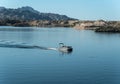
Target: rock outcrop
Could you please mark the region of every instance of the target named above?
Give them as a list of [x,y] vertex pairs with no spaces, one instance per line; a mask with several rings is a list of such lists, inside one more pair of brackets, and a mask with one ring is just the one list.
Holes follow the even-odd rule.
[[79,21],[79,22],[75,24],[74,28],[79,29],[93,29],[93,30],[99,27],[102,27],[108,24],[103,20],[99,20],[97,21]]
[[95,21],[79,21],[75,24],[74,28],[79,29],[93,30],[95,30],[95,32],[120,32],[120,21],[106,21],[102,20],[99,20]]
[[120,32],[120,21],[111,21],[107,22],[107,25],[99,28],[95,29],[96,32]]
[[116,27],[108,26],[104,27],[101,27],[95,30],[95,32],[120,32],[120,28]]

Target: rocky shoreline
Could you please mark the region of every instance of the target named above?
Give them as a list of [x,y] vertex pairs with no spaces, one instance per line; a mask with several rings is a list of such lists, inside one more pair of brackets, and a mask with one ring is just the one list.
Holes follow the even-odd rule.
[[69,16],[59,14],[51,13],[43,13],[36,10],[31,7],[27,6],[23,7],[17,8],[16,9],[10,8],[0,7],[0,26],[13,26],[17,27],[15,26],[22,27],[65,27],[78,29],[82,30],[80,29],[89,30],[94,30],[96,32],[120,32],[120,21],[110,21],[98,20],[94,21],[88,20],[80,20],[73,18],[67,17]]
[[31,26],[36,27],[70,27],[81,30],[81,29],[88,30],[94,30],[96,32],[120,32],[120,21],[106,21],[102,20],[92,21],[88,21],[72,20],[58,20],[52,21],[54,20],[50,21],[52,20],[29,20],[31,21],[25,20],[27,21],[19,20],[0,20],[0,26],[10,26],[25,27],[33,27]]
[[7,20],[1,21],[0,19],[0,26],[9,26],[22,27],[74,27],[74,23],[77,21],[72,20],[74,21],[68,20],[63,20],[65,21],[62,20],[58,20],[60,21],[56,20],[55,21],[45,20],[29,20],[31,21],[25,20],[27,21],[21,20]]

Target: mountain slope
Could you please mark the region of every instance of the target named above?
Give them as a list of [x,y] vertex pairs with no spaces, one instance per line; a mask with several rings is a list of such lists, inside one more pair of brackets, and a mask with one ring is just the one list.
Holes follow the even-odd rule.
[[26,6],[27,7],[23,7],[15,9],[8,8],[2,7],[0,7],[0,20],[7,20],[5,19],[14,20],[73,20],[75,19],[65,16],[67,15],[62,15],[51,13],[40,13],[40,12],[33,9],[32,7]]

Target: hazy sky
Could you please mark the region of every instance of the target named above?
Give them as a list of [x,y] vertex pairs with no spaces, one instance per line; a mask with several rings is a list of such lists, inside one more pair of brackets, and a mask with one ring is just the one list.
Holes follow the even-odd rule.
[[120,20],[120,0],[0,0],[0,6],[3,6],[9,8],[16,8],[24,6],[30,6],[37,10],[41,12],[46,12],[55,13],[64,14],[70,17],[77,18],[81,20],[96,20],[100,19],[111,20]]

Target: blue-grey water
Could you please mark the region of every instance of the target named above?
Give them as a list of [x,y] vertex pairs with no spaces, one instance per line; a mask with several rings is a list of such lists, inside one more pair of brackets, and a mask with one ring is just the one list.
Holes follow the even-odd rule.
[[76,30],[72,28],[20,28],[6,27],[2,26],[4,27],[0,27],[0,40],[3,41],[13,41],[17,43],[26,43],[30,45],[44,46],[47,47],[58,47],[58,43],[62,42],[73,47],[73,52],[69,54],[56,51],[52,50],[32,49],[24,49],[4,47],[0,47],[0,84],[120,84],[120,35],[118,32],[117,34],[111,33],[95,33],[94,31],[86,30]]

